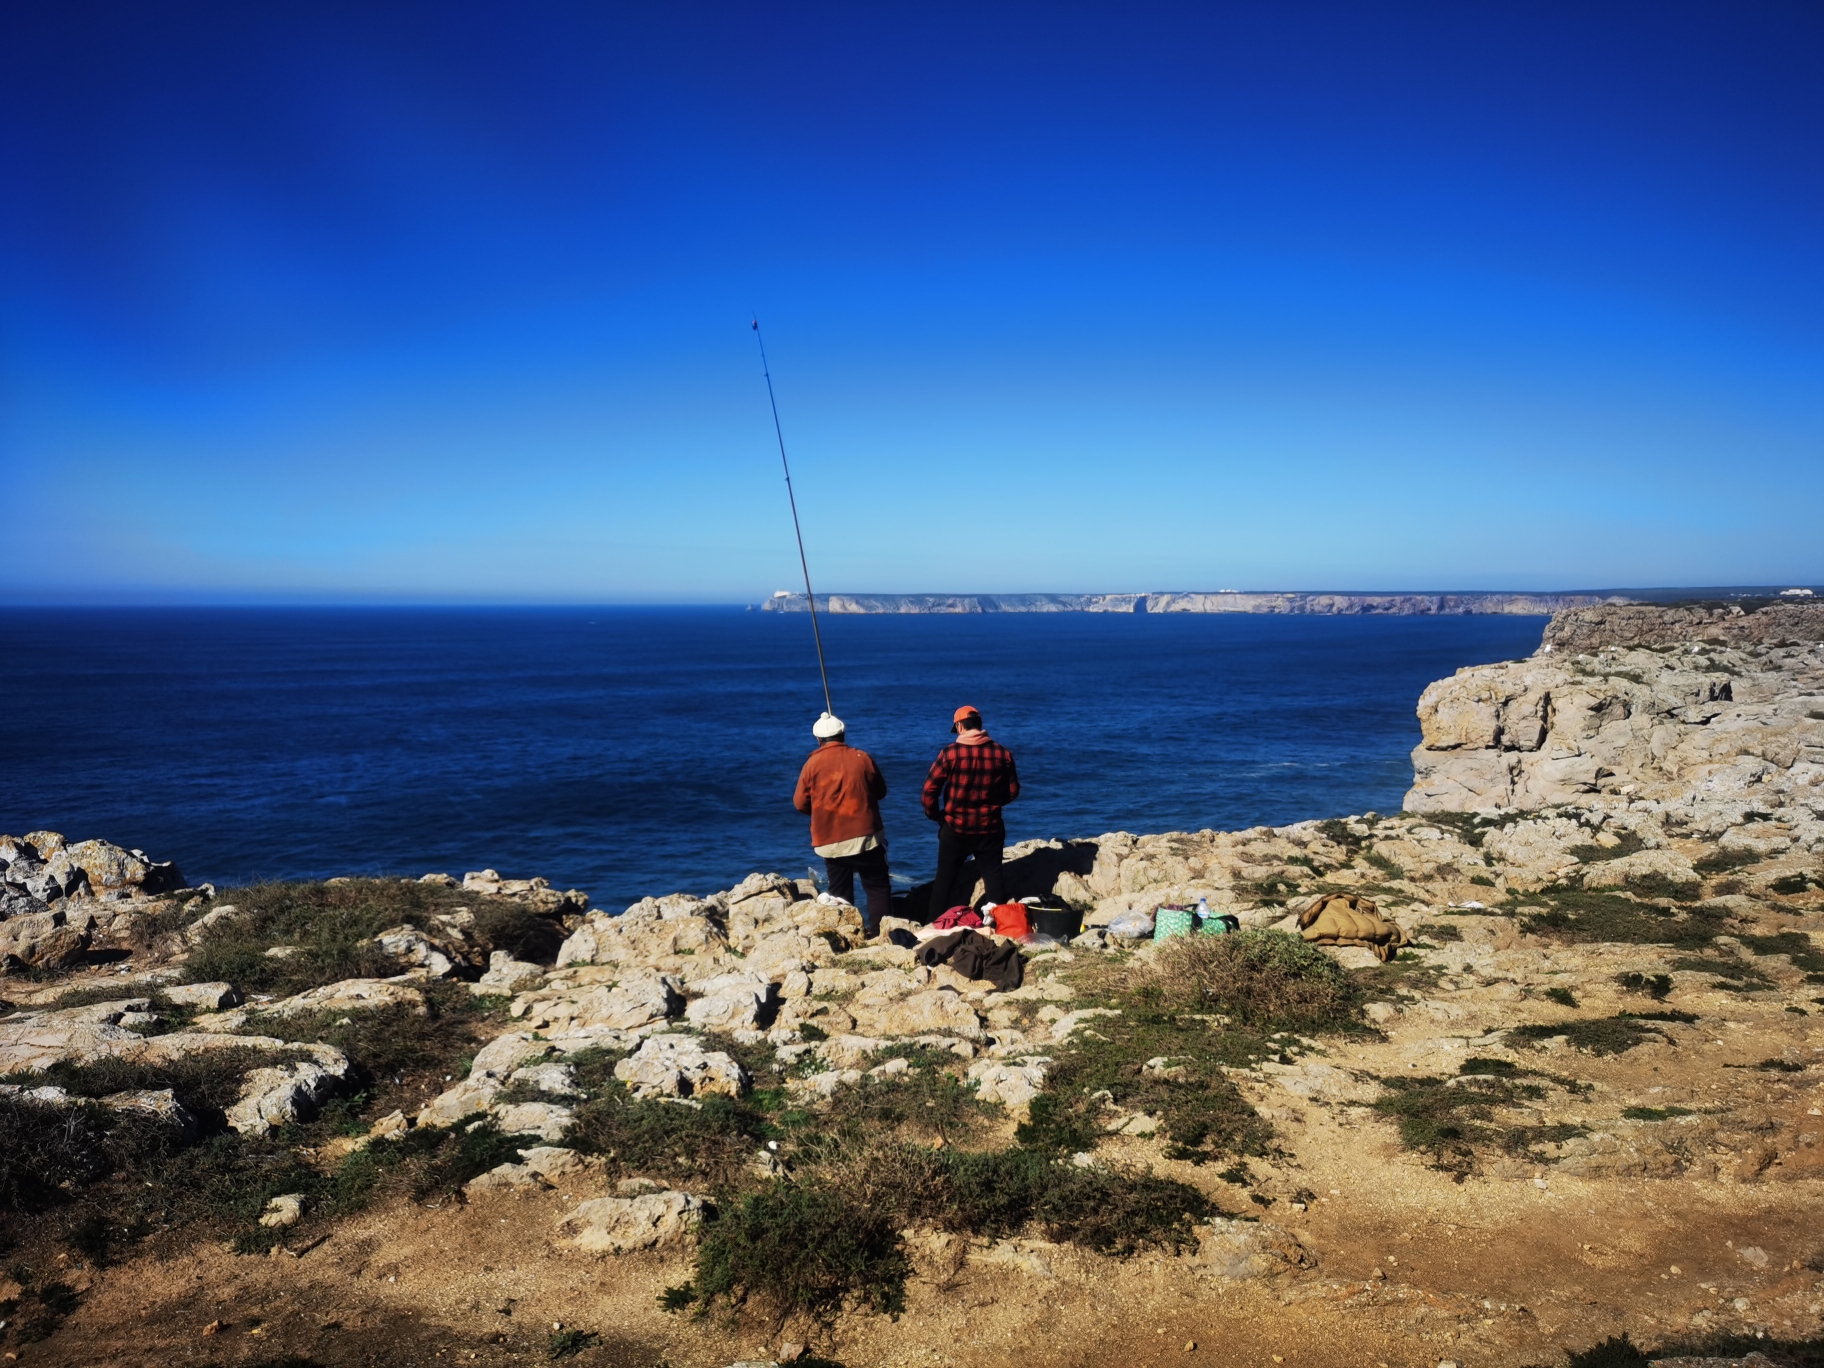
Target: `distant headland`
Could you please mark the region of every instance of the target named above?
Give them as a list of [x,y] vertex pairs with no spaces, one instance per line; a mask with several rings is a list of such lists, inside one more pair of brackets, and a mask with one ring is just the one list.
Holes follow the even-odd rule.
[[[1141,613],[1227,613],[1337,615],[1445,615],[1490,614],[1542,616],[1599,603],[1625,603],[1631,600],[1622,595],[1495,592],[1354,594],[1297,592],[1162,592],[1086,594],[817,594],[817,610],[833,614]],[[808,606],[806,595],[781,591],[760,605],[765,612],[805,612]]]

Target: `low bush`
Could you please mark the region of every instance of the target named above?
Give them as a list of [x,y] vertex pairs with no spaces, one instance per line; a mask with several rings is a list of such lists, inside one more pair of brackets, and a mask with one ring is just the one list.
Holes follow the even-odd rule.
[[1794,968],[1814,973],[1824,973],[1824,954],[1819,951],[1809,935],[1799,931],[1782,931],[1777,933],[1764,935],[1740,933],[1738,939],[1755,954],[1763,956],[1787,955]]
[[1136,978],[1136,993],[1156,996],[1160,1008],[1173,1012],[1221,1012],[1237,1024],[1254,1030],[1311,1032],[1347,1029],[1356,1024],[1362,996],[1348,974],[1326,953],[1297,936],[1273,930],[1251,930],[1220,936],[1185,936],[1162,946],[1150,970]]
[[1545,989],[1542,994],[1546,999],[1568,1008],[1576,1008],[1579,1004],[1572,991],[1568,988],[1561,986],[1553,986]]
[[[403,968],[372,940],[377,933],[405,922],[420,923],[432,913],[471,906],[475,899],[438,886],[395,879],[354,879],[336,883],[270,883],[222,891],[211,906],[233,904],[241,914],[209,927],[188,963],[189,973],[198,981],[218,979],[233,982],[244,990],[286,995],[350,977],[387,977]],[[264,951],[279,944],[297,948],[284,958],[268,957]],[[491,908],[476,909],[476,918],[497,916]]]
[[1534,1044],[1563,1035],[1574,1048],[1599,1056],[1620,1054],[1650,1040],[1671,1041],[1662,1029],[1656,1029],[1652,1019],[1642,1015],[1619,1014],[1613,1017],[1552,1024],[1531,1024],[1515,1027],[1508,1033],[1519,1044]]
[[1489,1125],[1497,1108],[1544,1096],[1544,1087],[1518,1079],[1519,1070],[1506,1061],[1466,1060],[1458,1079],[1392,1076],[1381,1080],[1386,1092],[1372,1104],[1377,1111],[1396,1120],[1404,1146],[1427,1153],[1436,1167],[1463,1178],[1474,1168],[1476,1147],[1492,1144],[1521,1149],[1546,1137]]
[[1675,971],[1702,973],[1710,975],[1737,991],[1752,991],[1773,987],[1772,981],[1757,968],[1739,959],[1719,957],[1683,956],[1674,959],[1669,967]]
[[890,1214],[855,1203],[829,1187],[780,1181],[746,1196],[705,1226],[698,1250],[693,1290],[706,1302],[751,1303],[782,1318],[796,1311],[822,1317],[832,1316],[852,1297],[878,1311],[896,1315],[904,1309],[904,1286],[911,1269]]
[[616,1081],[601,1083],[598,1094],[578,1107],[563,1142],[572,1148],[603,1158],[611,1177],[644,1176],[671,1186],[690,1186],[722,1193],[739,1187],[756,1151],[773,1132],[766,1118],[747,1101],[718,1096],[704,1097],[699,1106],[682,1106],[668,1101],[635,1099]]
[[1745,850],[1726,850],[1718,849],[1692,863],[1698,873],[1706,875],[1724,874],[1758,862],[1764,857],[1753,852]]
[[68,1193],[97,1179],[111,1167],[102,1147],[110,1118],[104,1108],[93,1106],[71,1108],[15,1096],[0,1096],[0,1212],[36,1214],[68,1199]]
[[1543,913],[1520,908],[1523,931],[1569,943],[1599,943],[1663,944],[1682,949],[1698,949],[1710,944],[1723,928],[1725,912],[1701,907],[1679,910],[1642,901],[1621,893],[1591,890],[1557,889],[1527,896],[1530,901],[1544,900],[1548,905]]
[[1639,972],[1626,972],[1617,976],[1616,982],[1627,991],[1645,994],[1655,1000],[1663,1000],[1670,995],[1674,982],[1668,974],[1649,975]]

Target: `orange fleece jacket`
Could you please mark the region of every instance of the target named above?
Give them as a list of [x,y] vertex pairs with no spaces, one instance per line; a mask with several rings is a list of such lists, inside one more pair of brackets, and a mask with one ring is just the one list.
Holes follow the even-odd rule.
[[824,846],[885,831],[877,803],[887,792],[886,782],[868,753],[843,743],[820,745],[807,759],[797,783],[793,801],[797,810],[811,816],[811,846]]

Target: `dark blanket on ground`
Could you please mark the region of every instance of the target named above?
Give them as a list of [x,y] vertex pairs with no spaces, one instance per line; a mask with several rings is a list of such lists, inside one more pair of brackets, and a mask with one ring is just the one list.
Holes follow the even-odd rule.
[[987,981],[1002,991],[1017,989],[1022,984],[1024,960],[1014,943],[997,941],[971,930],[965,930],[924,942],[915,952],[916,961],[931,968],[943,963],[968,978]]

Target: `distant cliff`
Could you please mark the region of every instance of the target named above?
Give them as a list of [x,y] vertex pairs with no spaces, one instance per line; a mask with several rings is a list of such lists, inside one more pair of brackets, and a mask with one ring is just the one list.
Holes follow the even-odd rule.
[[[833,594],[817,596],[818,611],[836,614],[950,614],[1091,612],[1102,613],[1239,613],[1351,615],[1458,615],[1467,614],[1546,615],[1591,604],[1625,601],[1587,594],[1468,593],[1456,594],[1393,594],[1265,593],[1224,591],[1179,593],[955,595],[920,594]],[[807,611],[806,595],[781,594],[761,604],[764,611],[801,612]]]

